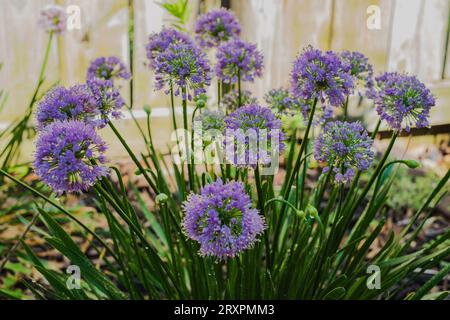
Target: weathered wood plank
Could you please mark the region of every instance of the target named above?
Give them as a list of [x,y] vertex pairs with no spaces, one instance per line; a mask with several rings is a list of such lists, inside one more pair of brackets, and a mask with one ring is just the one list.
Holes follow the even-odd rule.
[[[0,87],[8,93],[8,100],[4,110],[0,114],[0,122],[7,122],[16,119],[22,115],[27,108],[38,79],[39,72],[46,48],[48,40],[48,34],[37,26],[41,8],[52,2],[47,0],[28,1],[24,0],[19,1],[15,0],[2,0],[0,4],[0,43],[2,44],[0,48],[0,61],[4,64],[0,74]],[[53,41],[53,43],[46,72],[46,85],[58,80],[59,76],[58,69],[58,52],[57,48],[58,36]]]
[[[388,0],[336,0],[333,23],[331,45],[331,49],[339,51],[347,50],[354,51],[359,51],[366,55],[374,66],[375,71],[384,71],[387,61],[387,57],[386,53],[389,48],[391,15],[393,9],[394,1]],[[371,10],[370,6],[376,6],[375,10],[379,10],[380,28],[378,28],[370,22],[377,18],[377,12]],[[369,27],[367,23],[369,19]]]

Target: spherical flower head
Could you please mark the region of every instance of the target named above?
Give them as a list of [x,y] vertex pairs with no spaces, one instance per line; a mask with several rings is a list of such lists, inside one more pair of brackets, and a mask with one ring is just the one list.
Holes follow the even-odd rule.
[[312,104],[315,99],[322,103],[322,114],[319,120],[322,121],[332,116],[333,111],[331,107],[340,107],[345,103],[346,97],[353,92],[354,83],[349,71],[350,65],[343,62],[338,55],[331,51],[323,52],[317,49],[308,46],[299,56],[294,63],[291,75],[291,89],[293,96],[304,101],[302,112],[306,120]]
[[281,128],[281,122],[269,108],[264,107],[254,104],[241,107],[225,118],[226,129],[225,132],[225,156],[227,161],[239,167],[246,167],[255,168],[257,164],[266,166],[272,164],[273,159],[284,151],[284,144],[285,136]]
[[359,122],[355,122],[351,123],[347,122],[336,121],[326,123],[324,129],[316,141],[314,148],[314,155],[316,159],[321,162],[325,162],[326,166],[323,171],[325,173],[331,169],[333,170],[334,180],[337,183],[346,183],[352,180],[355,174],[355,169],[362,171],[367,170],[372,162],[374,154],[372,150],[373,141],[368,135],[366,131]]
[[[231,90],[223,96],[220,103],[222,108],[227,111],[231,112],[236,110],[239,106],[239,95],[237,90]],[[241,93],[241,105],[255,104],[259,103],[258,102],[257,98],[253,96],[251,92],[247,90],[242,90]]]
[[38,21],[39,26],[49,33],[62,34],[66,29],[67,20],[67,16],[66,12],[63,7],[55,5],[50,5],[52,6],[48,6],[40,12],[40,17]]
[[256,45],[245,42],[239,39],[233,39],[224,43],[219,46],[216,55],[217,62],[216,67],[216,76],[225,83],[237,83],[239,76],[241,81],[254,81],[255,78],[262,76],[263,66],[263,54],[257,49]]
[[98,135],[94,127],[81,121],[72,121],[57,121],[52,123],[46,127],[39,133],[36,144],[36,148],[34,164],[35,171],[42,181],[51,187],[53,191],[59,194],[66,192],[76,192],[87,191],[100,178],[107,175],[108,171],[107,167],[103,165],[106,161],[104,154],[106,146],[102,139]]
[[55,87],[49,91],[39,103],[36,114],[37,124],[38,130],[41,130],[55,121],[72,120],[80,120],[94,125],[96,122],[96,118],[99,112],[96,106],[96,102],[94,98],[90,93],[89,88],[85,85],[76,85],[67,89],[61,86]]
[[374,99],[377,113],[380,115],[381,119],[385,120],[392,129],[399,131],[405,130],[409,132],[410,128],[414,126],[420,128],[429,126],[429,116],[431,107],[435,106],[435,99],[428,88],[414,76],[406,75],[393,72],[388,72],[376,78],[376,82],[378,88]]
[[122,117],[121,108],[125,105],[124,101],[119,92],[114,86],[112,80],[105,80],[97,78],[94,78],[87,81],[87,84],[89,88],[91,93],[95,100],[97,109],[98,109],[100,115],[100,119],[96,122],[98,127],[103,128],[109,121],[111,117],[116,119]]
[[270,109],[278,115],[295,115],[301,108],[302,103],[299,99],[295,98],[291,95],[289,90],[282,88],[272,89],[265,95],[264,99]]
[[200,254],[206,256],[213,256],[219,260],[223,260],[234,257],[244,250],[251,248],[258,239],[258,235],[262,234],[266,227],[264,217],[258,214],[258,210],[251,207],[251,198],[245,193],[244,185],[240,182],[231,182],[224,184],[220,179],[215,182],[207,185],[201,190],[200,194],[191,194],[183,204],[183,210],[185,214],[182,222],[184,231],[189,238],[196,241],[200,244]]
[[219,8],[221,9],[211,11],[200,16],[197,21],[195,29],[196,39],[201,47],[208,48],[217,47],[222,43],[234,38],[238,38],[240,34],[241,30],[238,20],[232,12],[224,8]]
[[128,71],[125,65],[119,58],[114,56],[108,57],[100,57],[92,61],[88,69],[87,74],[87,79],[93,79],[97,78],[107,80],[113,80],[116,78],[122,78],[126,80],[130,79],[131,75]]
[[149,59],[151,68],[154,69],[156,68],[156,61],[157,57],[161,54],[172,44],[184,44],[193,45],[193,42],[188,35],[177,30],[168,28],[164,28],[158,33],[154,33],[150,35],[148,43],[146,47],[147,57]]
[[[211,77],[211,70],[207,59],[205,53],[200,50],[197,46],[192,44],[172,44],[161,54],[157,57],[156,62],[155,76],[156,81],[155,88],[158,90],[165,88],[168,93],[172,84],[175,96],[181,94],[185,88],[187,92],[193,92],[195,96],[202,94],[206,92],[205,87],[210,85]],[[182,98],[191,100],[191,95],[187,93],[187,96],[182,95]]]
[[368,58],[360,52],[355,52],[345,51],[341,53],[341,57],[344,62],[350,65],[349,71],[353,79],[357,92],[359,96],[365,96],[369,98],[373,97],[374,84],[373,73],[373,66],[369,62]]

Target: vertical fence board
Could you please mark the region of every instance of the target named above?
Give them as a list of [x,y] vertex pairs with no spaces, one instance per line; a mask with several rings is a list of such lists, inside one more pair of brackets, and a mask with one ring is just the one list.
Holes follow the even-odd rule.
[[[83,83],[86,79],[86,72],[90,62],[94,59],[101,56],[117,56],[127,64],[129,60],[128,41],[128,0],[111,1],[97,0],[65,0],[63,6],[75,5],[79,6],[81,10],[81,30],[70,30],[63,36],[62,41],[60,54],[61,64],[61,76],[63,84],[69,86],[75,83]],[[121,87],[121,92],[125,100],[129,101],[129,87],[125,85]]]
[[[446,103],[450,96],[449,83],[440,79],[450,77],[450,49],[445,57],[445,47],[449,22],[450,0],[233,0],[231,5],[242,25],[242,36],[245,40],[257,43],[264,55],[265,73],[263,78],[245,86],[261,98],[270,88],[289,85],[289,75],[292,63],[299,51],[309,44],[324,50],[357,50],[366,54],[379,72],[386,69],[411,72],[418,75],[421,80],[432,85],[433,90],[440,95],[438,102],[441,110],[432,112],[432,123],[448,121],[449,115],[442,103]],[[1,0],[0,5],[0,40],[4,45],[0,49],[0,62],[5,63],[0,74],[0,87],[9,93],[8,103],[0,115],[0,123],[7,123],[23,114],[36,82],[47,39],[46,33],[37,27],[37,20],[41,9],[47,4],[56,2],[61,5],[78,5],[81,9],[81,30],[69,31],[54,41],[47,70],[47,85],[59,80],[64,86],[84,82],[89,61],[99,56],[116,55],[126,62],[130,63],[128,30],[129,20],[128,0]],[[138,117],[146,118],[139,111],[146,103],[155,109],[153,121],[156,140],[161,140],[163,147],[167,141],[171,124],[169,118],[169,98],[161,92],[154,92],[154,74],[148,69],[145,48],[150,33],[159,31],[163,25],[169,26],[170,22],[168,14],[154,0],[134,0],[134,29],[133,66],[134,109],[138,111]],[[191,18],[188,24],[188,32],[192,33],[195,20],[200,12],[218,7],[220,0],[190,0]],[[381,30],[369,30],[366,26],[368,5],[378,5],[381,10]],[[122,93],[128,102],[129,86],[122,82]],[[138,134],[127,126],[123,128],[129,137]],[[213,96],[216,92],[212,87],[210,92]],[[448,63],[444,70],[444,58]]]

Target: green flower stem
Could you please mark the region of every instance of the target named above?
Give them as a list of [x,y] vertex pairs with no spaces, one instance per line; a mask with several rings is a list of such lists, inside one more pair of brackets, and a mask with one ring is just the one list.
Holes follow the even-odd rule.
[[375,210],[369,217],[369,214],[373,211],[372,209],[377,197],[378,192],[381,186],[381,182],[384,171],[392,165],[397,163],[401,163],[407,165],[407,162],[404,160],[394,160],[384,165],[379,174],[376,181],[373,194],[372,195],[368,207],[358,220],[354,228],[352,233],[349,238],[348,242],[351,242],[355,238],[361,236],[361,232],[366,229],[369,224],[373,218],[372,216],[377,212]]
[[22,187],[28,190],[37,196],[53,206],[69,217],[71,219],[80,226],[88,233],[92,235],[95,239],[101,243],[103,247],[107,250],[116,261],[119,260],[117,256],[99,236],[64,208],[53,200],[49,198],[34,188],[17,179],[2,169],[0,169],[0,173],[16,183]]
[[293,183],[295,176],[298,172],[300,168],[301,163],[302,155],[306,148],[308,141],[309,134],[314,116],[317,103],[317,99],[316,97],[313,103],[312,108],[303,140],[300,149],[294,168],[289,176],[287,180],[287,183],[282,190],[284,190],[283,198],[287,200],[290,193],[290,189]]
[[178,130],[176,118],[175,107],[174,93],[173,89],[173,85],[171,81],[170,82],[170,96],[171,106],[172,122],[174,130],[175,130],[177,143],[177,147],[179,147],[179,143]]
[[344,104],[344,121],[346,121],[348,117],[348,108],[349,100],[349,96],[347,96]]
[[[255,176],[255,180],[258,197],[258,207],[260,211],[260,214],[266,218],[268,221],[268,217],[265,216],[264,196],[262,188],[261,175],[260,177],[259,166],[257,162],[254,172]],[[270,269],[271,265],[270,256],[270,250],[269,235],[267,230],[264,234],[265,242],[266,257],[267,269]]]
[[111,121],[108,122],[108,123],[110,127],[120,141],[123,146],[138,168],[141,174],[143,175],[147,182],[156,194],[160,193],[159,192],[158,188],[150,178],[145,170],[133,152],[124,139]]
[[217,82],[217,95],[218,107],[219,111],[221,107],[220,103],[221,105],[221,82],[219,79]]
[[375,138],[378,133],[381,123],[381,119],[379,119],[375,128],[371,135],[371,139],[375,139]]
[[295,152],[295,148],[297,143],[297,129],[294,129],[293,133],[291,137],[289,152],[288,157],[286,160],[286,176],[290,176],[292,169],[293,161]]
[[[347,194],[345,202],[347,204],[350,199],[354,196],[354,192],[353,192],[358,185],[361,174],[361,173],[362,172],[358,171],[355,177],[352,182],[350,189],[350,190]],[[375,139],[380,127],[381,123],[381,119],[379,119],[375,128],[371,135],[371,139]]]
[[142,242],[145,247],[146,251],[150,253],[151,259],[153,263],[153,267],[161,272],[161,276],[167,275],[171,281],[176,291],[181,294],[175,280],[157,253],[151,245],[143,234],[141,228],[135,224],[137,222],[133,222],[126,212],[113,198],[100,184],[96,184],[94,187],[98,194],[110,204],[119,215],[138,237]]
[[349,212],[353,212],[360,206],[368,192],[380,173],[383,168],[386,161],[390,153],[397,138],[399,133],[398,132],[394,132],[392,136],[389,144],[382,158],[366,186],[363,190],[358,199],[355,203],[351,208],[352,210]]

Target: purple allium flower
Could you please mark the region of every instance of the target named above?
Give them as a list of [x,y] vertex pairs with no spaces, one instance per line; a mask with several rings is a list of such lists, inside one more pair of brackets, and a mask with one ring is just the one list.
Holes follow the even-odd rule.
[[302,103],[299,99],[295,98],[291,95],[289,90],[282,88],[272,89],[266,94],[264,98],[269,108],[273,110],[276,114],[285,115],[294,115],[301,110]]
[[230,39],[239,37],[241,30],[238,20],[232,12],[224,8],[219,8],[221,9],[211,11],[200,16],[196,23],[195,32],[197,34],[196,39],[203,48],[209,47],[209,48],[218,46],[222,43],[227,41]]
[[387,72],[376,78],[377,85],[378,89],[374,99],[377,112],[383,120],[387,122],[391,128],[399,131],[403,130],[409,131],[412,126],[420,128],[429,126],[428,120],[431,107],[435,106],[435,98],[427,87],[414,76],[406,75],[393,72]]
[[349,71],[354,80],[355,87],[358,92],[359,96],[363,96],[364,94],[369,98],[373,96],[374,85],[373,72],[373,66],[369,62],[367,57],[359,52],[355,52],[345,51],[341,53],[341,57],[344,62],[350,65],[350,69]]
[[[225,94],[222,98],[220,103],[222,108],[227,111],[235,111],[239,106],[239,100],[238,91],[236,90],[232,90]],[[241,105],[255,104],[259,103],[258,102],[257,98],[253,96],[251,92],[247,90],[242,90],[241,93]]]
[[302,112],[306,120],[313,101],[316,98],[322,105],[322,115],[320,120],[324,120],[331,117],[333,111],[331,107],[340,107],[345,103],[346,97],[353,92],[354,83],[349,71],[350,65],[343,62],[339,56],[331,51],[323,52],[310,46],[305,49],[299,56],[294,63],[291,75],[291,84],[293,96],[304,101]]
[[156,61],[157,57],[163,53],[171,44],[184,44],[193,45],[193,42],[188,35],[177,30],[164,28],[158,33],[153,33],[149,38],[149,42],[146,47],[147,54],[147,58],[149,59],[151,68],[154,69],[156,68]]
[[227,160],[237,166],[248,167],[254,167],[258,164],[263,165],[271,165],[274,155],[277,156],[284,151],[284,144],[285,136],[281,128],[282,123],[269,108],[258,106],[260,105],[252,104],[241,107],[225,118],[226,127],[225,134],[225,155]]
[[366,131],[359,122],[348,123],[350,122],[335,121],[326,123],[324,129],[316,141],[314,148],[314,157],[321,162],[326,162],[326,166],[323,170],[324,173],[332,169],[334,176],[335,183],[347,183],[354,177],[355,169],[362,171],[367,170],[372,162],[374,154],[372,150],[373,141],[368,135]]
[[[104,154],[106,146],[93,127],[81,121],[72,121],[57,121],[52,123],[43,129],[39,134],[37,139],[34,165],[35,171],[42,181],[51,187],[53,191],[59,194],[66,192],[76,192],[87,191],[99,178],[108,174],[108,168],[103,165],[106,161]],[[97,164],[92,164],[93,160]]]
[[42,101],[39,102],[36,114],[37,124],[38,131],[55,121],[72,120],[79,120],[95,125],[96,121],[96,117],[99,113],[97,108],[95,99],[91,94],[88,87],[85,85],[75,85],[68,89],[59,86],[52,89],[46,94]]
[[39,26],[49,33],[62,34],[66,29],[67,19],[67,15],[63,7],[55,5],[48,6],[40,12],[40,17],[38,21]]
[[[188,92],[192,90],[195,96],[206,92],[205,87],[210,85],[211,77],[211,70],[206,55],[199,48],[194,45],[181,43],[170,44],[167,49],[156,58],[156,67],[155,71],[156,75],[156,82],[155,86],[157,90],[165,88],[168,94],[171,83],[174,87],[174,94],[178,96],[184,87]],[[191,95],[189,94],[182,99],[191,99]]]
[[107,80],[113,80],[116,78],[130,79],[131,75],[127,70],[125,65],[119,58],[114,56],[108,57],[100,57],[92,61],[88,69],[87,74],[87,79],[92,79],[97,78]]
[[257,49],[256,45],[245,42],[239,39],[232,39],[220,45],[217,52],[216,57],[217,58],[216,73],[217,77],[225,83],[237,83],[239,75],[242,81],[253,81],[257,77],[261,77],[263,68],[263,57],[261,52]]
[[109,121],[109,117],[117,118],[121,118],[121,109],[125,104],[118,90],[114,86],[112,80],[105,80],[97,78],[94,78],[87,81],[87,84],[95,100],[97,109],[98,109],[101,118],[98,122],[98,127],[103,128]]
[[262,234],[266,227],[264,217],[258,214],[258,210],[251,207],[251,198],[245,193],[244,185],[240,182],[231,182],[224,184],[220,179],[215,182],[207,185],[201,190],[200,194],[191,194],[183,204],[183,208],[185,215],[183,221],[183,229],[187,236],[200,243],[200,254],[206,256],[213,256],[220,260],[234,257],[244,250],[252,247],[257,240],[258,235]]

